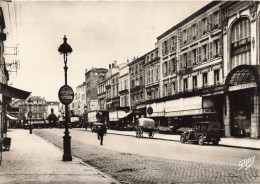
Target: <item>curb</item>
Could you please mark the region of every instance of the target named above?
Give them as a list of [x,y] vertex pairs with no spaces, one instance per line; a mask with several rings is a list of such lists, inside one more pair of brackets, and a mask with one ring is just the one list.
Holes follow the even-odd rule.
[[[218,146],[226,147],[235,148],[246,149],[260,151],[260,148],[251,147],[247,147],[241,146],[231,145],[219,144]],[[159,140],[170,141],[175,142],[179,142],[179,140],[176,140],[164,138],[153,138],[151,139]],[[137,137],[134,135],[130,135],[119,133],[112,133],[114,132],[110,133],[108,132],[107,134],[119,135],[133,137]],[[146,137],[145,138],[146,140]]]
[[[83,165],[87,166],[91,168],[101,175],[101,176],[106,178],[111,181],[111,184],[120,184],[120,182],[112,177],[112,176],[106,174],[100,171],[96,168],[92,166],[87,164],[79,158],[74,156],[72,156],[72,160],[73,159],[77,162]],[[47,140],[36,134],[33,134],[39,137],[43,140],[57,149],[62,152],[63,150],[59,147]]]

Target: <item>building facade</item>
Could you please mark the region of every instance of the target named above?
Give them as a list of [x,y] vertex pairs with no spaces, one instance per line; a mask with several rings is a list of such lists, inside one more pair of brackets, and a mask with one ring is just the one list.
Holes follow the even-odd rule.
[[119,65],[119,91],[118,91],[120,98],[120,107],[128,107],[130,111],[129,105],[130,105],[129,101],[130,95],[129,91],[130,87],[129,82],[129,68],[127,64],[128,63],[123,63]]
[[47,108],[46,117],[47,117],[52,113],[53,113],[58,117],[60,115],[60,111],[59,106],[60,102],[56,101],[46,101]]
[[[118,68],[112,70],[110,66],[105,80],[99,84],[100,104],[106,104],[106,109],[111,112],[113,108],[120,106],[126,106],[129,102],[130,111],[133,121],[141,117],[149,117],[154,119],[159,125],[159,130],[169,130],[170,127],[191,127],[193,123],[203,121],[216,121],[220,122],[222,130],[222,136],[240,136],[254,138],[259,138],[260,134],[259,98],[260,84],[259,80],[260,70],[260,3],[257,1],[212,1],[165,32],[157,37],[156,48],[139,58],[134,58],[132,62],[128,63],[129,71],[129,101],[126,101],[127,91],[124,87],[127,74],[124,67],[120,68],[118,73]],[[114,98],[118,99],[119,96],[120,103],[111,100]],[[120,93],[117,97],[116,92]],[[119,78],[118,83],[116,78]]]
[[142,56],[138,58],[134,58],[133,61],[128,64],[129,68],[130,82],[130,104],[131,108],[133,111],[133,120],[135,123],[136,119],[137,119],[141,117],[146,117],[145,95],[145,84],[144,80],[145,76],[144,68],[145,60],[145,56]]
[[[154,118],[159,115],[163,116],[158,126],[168,127],[172,125],[176,127],[185,126],[191,126],[193,122],[212,120],[221,122],[222,128],[222,133],[226,136],[242,136],[254,138],[259,138],[259,87],[258,81],[259,73],[259,2],[249,1],[241,1],[229,2],[213,1],[157,37],[158,53],[160,60],[159,64],[160,70],[160,77],[159,86],[160,98],[153,102],[146,102],[147,107],[152,109],[147,116]],[[145,81],[151,81],[151,73],[148,68],[146,70]],[[149,93],[146,85],[146,98]],[[131,92],[131,96],[135,94]]]
[[99,110],[98,101],[98,85],[100,81],[104,80],[105,76],[105,74],[107,71],[107,69],[101,68],[92,68],[92,69],[88,71],[87,69],[85,72],[86,92],[86,106],[88,111]]
[[223,68],[224,89],[223,100],[224,105],[223,110],[225,133],[226,136],[245,136],[253,138],[258,138],[260,134],[259,121],[260,121],[259,110],[259,67],[260,62],[259,59],[259,49],[260,39],[259,35],[260,21],[260,3],[251,1],[240,2],[225,2],[220,6],[221,12],[221,19],[223,23],[223,57],[224,61]]
[[[98,103],[100,110],[104,110],[108,109],[106,107],[106,78],[103,79],[103,80],[99,82],[98,87]],[[106,77],[106,74],[105,75]]]
[[[33,126],[35,127],[40,126],[42,127],[47,124],[46,123],[45,121],[47,117],[47,113],[48,109],[46,100],[44,98],[37,96],[30,96],[29,98],[23,101],[19,102],[19,120],[23,126],[27,121],[28,123],[30,118],[28,116],[29,111],[33,112],[32,113],[32,116],[31,121]],[[28,102],[30,98],[31,102],[32,101],[31,103]]]
[[[159,124],[163,123],[164,115],[164,110],[161,111],[157,101],[161,96],[160,93],[160,74],[161,72],[160,67],[160,63],[159,50],[157,46],[156,48],[145,55],[145,71],[144,69],[145,75],[145,99],[147,111],[147,117],[151,117]],[[154,112],[150,113],[148,109],[148,108],[152,108]]]
[[[6,59],[4,56],[4,52],[6,55],[6,50],[4,44],[5,41],[6,43],[7,37],[5,31],[9,32],[9,33],[12,28],[13,22],[10,15],[9,4],[7,4],[11,2],[1,2],[0,13],[0,70],[0,98],[1,102],[0,127],[0,139],[3,138],[7,137],[7,119],[11,119],[9,114],[11,110],[10,106],[12,105],[12,101],[14,98],[17,99],[21,99],[23,100],[27,98],[30,94],[30,92],[28,92],[12,87],[8,85],[9,77],[9,73],[7,69],[8,63],[7,64]],[[7,18],[7,23],[4,22],[6,21],[5,17],[8,17],[3,15],[8,15],[9,13],[9,19]],[[15,39],[15,35],[9,34],[7,34],[10,36]]]
[[86,84],[87,83],[83,82],[84,83],[76,87],[76,91],[74,99],[71,106],[71,110],[73,110],[74,115],[78,116],[82,116],[84,113],[86,106],[87,108],[86,101]]

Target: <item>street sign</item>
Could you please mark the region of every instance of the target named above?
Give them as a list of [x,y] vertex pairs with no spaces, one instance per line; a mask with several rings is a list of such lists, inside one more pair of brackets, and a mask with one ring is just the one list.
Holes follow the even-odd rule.
[[28,113],[28,117],[31,118],[32,118],[32,112],[30,110]]
[[148,107],[147,110],[147,114],[151,115],[153,112],[153,108],[152,107]]
[[66,85],[62,86],[59,90],[58,95],[60,101],[63,105],[67,105],[71,104],[74,98],[74,94],[73,90],[70,86]]

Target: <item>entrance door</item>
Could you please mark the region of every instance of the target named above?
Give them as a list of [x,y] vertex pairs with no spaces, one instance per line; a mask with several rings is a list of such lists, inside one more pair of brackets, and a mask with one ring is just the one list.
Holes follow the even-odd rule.
[[231,136],[250,136],[251,116],[250,94],[250,90],[242,90],[238,91],[235,91],[230,93],[230,98],[231,116]]

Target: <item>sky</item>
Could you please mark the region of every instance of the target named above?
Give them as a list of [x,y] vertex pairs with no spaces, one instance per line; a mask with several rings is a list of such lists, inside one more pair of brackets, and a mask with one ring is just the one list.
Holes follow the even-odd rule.
[[[63,56],[58,52],[58,48],[63,42],[64,34],[68,38],[67,42],[71,45],[73,51],[68,57],[68,83],[76,93],[76,87],[85,81],[85,69],[90,69],[94,67],[108,68],[109,65],[115,61],[119,64],[138,56],[139,57],[154,49],[157,37],[208,3],[210,1],[14,1],[10,3],[0,3],[4,10],[4,14],[6,21],[6,27],[7,39],[5,42],[5,52],[9,54],[13,52],[12,47],[18,46],[18,55],[5,55],[5,59],[6,63],[10,63],[16,60],[20,60],[20,68],[15,72],[10,72],[10,78],[9,85],[24,90],[32,92],[32,96],[39,96],[43,97],[48,101],[58,101],[58,93],[59,89],[64,83],[64,68]],[[14,71],[11,67],[7,70]]]

